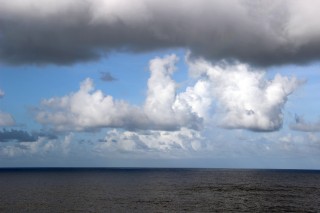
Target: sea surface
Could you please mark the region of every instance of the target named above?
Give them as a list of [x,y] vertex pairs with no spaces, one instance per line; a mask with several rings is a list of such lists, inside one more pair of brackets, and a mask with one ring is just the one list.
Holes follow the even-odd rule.
[[257,170],[203,169],[105,169],[98,168],[90,169],[62,168],[40,169],[0,169],[0,212],[140,212],[320,212],[320,171],[300,170]]

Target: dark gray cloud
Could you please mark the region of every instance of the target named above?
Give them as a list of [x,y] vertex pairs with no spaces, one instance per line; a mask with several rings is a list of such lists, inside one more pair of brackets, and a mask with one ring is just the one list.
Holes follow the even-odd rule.
[[100,78],[102,81],[111,82],[117,80],[116,78],[112,76],[110,72],[102,72],[99,74],[101,74]]
[[30,133],[26,131],[21,130],[17,130],[13,129],[9,130],[3,129],[4,130],[0,131],[0,142],[7,142],[11,141],[22,142],[33,142],[37,141],[39,137],[44,137],[50,139],[57,139],[57,136],[51,133],[41,132],[34,132]]
[[41,1],[31,0],[20,1],[16,0],[0,0],[0,58],[2,62],[14,64],[35,63],[42,64],[47,63],[66,64],[97,59],[102,56],[112,51],[123,51],[140,52],[166,48],[187,48],[191,50],[192,55],[205,57],[210,60],[229,59],[234,59],[259,65],[273,65],[289,63],[304,63],[317,60],[320,53],[320,26],[318,22],[318,9],[320,3],[313,1],[267,0],[258,1],[246,0],[215,1],[207,0],[184,1],[180,0],[171,1],[167,0],[160,1],[146,0],[119,1],[85,0],[45,0]]

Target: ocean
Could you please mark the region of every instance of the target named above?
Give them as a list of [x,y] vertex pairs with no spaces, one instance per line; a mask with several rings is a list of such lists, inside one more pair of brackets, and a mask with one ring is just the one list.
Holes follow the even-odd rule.
[[139,169],[81,168],[37,168],[32,169],[0,169],[0,212],[128,212],[320,212],[320,171],[300,170],[256,170],[226,169]]

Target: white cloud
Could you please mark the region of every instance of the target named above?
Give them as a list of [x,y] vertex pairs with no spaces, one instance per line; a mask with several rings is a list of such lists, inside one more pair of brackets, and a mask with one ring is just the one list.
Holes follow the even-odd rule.
[[101,90],[95,90],[91,79],[87,79],[81,83],[80,90],[63,97],[59,97],[43,100],[39,109],[36,114],[36,120],[41,123],[52,127],[58,131],[88,131],[106,127],[117,128],[123,128],[129,130],[143,129],[156,130],[178,130],[182,127],[199,130],[205,125],[210,125],[214,123],[226,128],[234,128],[247,129],[255,131],[274,131],[282,128],[283,118],[283,109],[289,96],[302,82],[293,77],[289,78],[278,74],[271,80],[267,79],[265,72],[251,68],[245,64],[228,64],[224,62],[214,65],[202,59],[192,60],[186,59],[190,69],[190,74],[196,81],[195,85],[187,87],[185,91],[177,94],[177,84],[172,78],[178,58],[174,54],[163,58],[156,58],[150,61],[150,71],[151,75],[148,81],[147,97],[142,107],[132,105],[122,100],[116,100],[111,96],[103,94]]
[[169,130],[177,130],[182,127],[187,127],[197,129],[201,124],[201,119],[194,113],[190,111],[190,106],[178,104],[176,97],[176,83],[170,78],[174,70],[177,57],[173,55],[162,58],[156,58],[150,62],[150,66],[151,76],[148,82],[148,89],[146,101],[143,107],[133,106],[122,100],[116,100],[111,96],[103,94],[101,90],[94,90],[93,81],[89,78],[81,83],[80,90],[63,97],[56,97],[49,99],[43,100],[39,109],[36,113],[36,120],[42,124],[51,126],[58,131],[67,131],[69,130],[82,131],[94,130],[98,128],[111,127],[130,129],[146,129]]
[[[205,105],[208,111],[210,101],[214,102],[216,106],[215,108],[216,112],[215,119],[219,120],[219,125],[226,128],[238,128],[247,129],[255,131],[273,131],[281,128],[283,121],[283,109],[287,101],[288,97],[302,82],[298,80],[294,77],[290,78],[277,74],[272,80],[268,80],[264,71],[259,70],[255,70],[244,64],[240,64],[230,65],[225,63],[214,65],[204,60],[200,59],[198,60],[188,61],[190,68],[191,76],[203,78],[195,86],[199,84],[206,88],[206,93],[210,93],[210,95],[206,94]],[[193,91],[194,87],[189,90]]]
[[175,65],[178,59],[175,55],[171,55],[162,59],[163,58],[157,58],[150,61],[150,67],[151,75],[148,81],[148,87],[147,96],[144,107],[144,111],[147,116],[153,124],[157,126],[156,129],[177,129],[181,126],[198,129],[201,121],[197,115],[193,112],[188,104],[184,104],[180,102],[179,96],[177,99],[176,90],[177,85],[175,81],[171,77],[176,68]]
[[202,79],[197,81],[193,87],[187,87],[185,92],[183,92],[177,95],[177,99],[175,103],[176,108],[177,107],[190,107],[192,112],[197,114],[199,117],[204,119],[210,116],[210,110],[212,106],[213,99],[212,95],[210,91],[210,82]]
[[114,100],[112,96],[104,95],[102,91],[98,90],[94,90],[93,81],[89,78],[81,83],[80,90],[63,97],[57,97],[41,101],[41,110],[36,113],[36,120],[43,124],[53,125],[57,131],[64,131],[71,130],[80,131],[106,127],[128,127],[141,126],[145,123],[143,114],[141,114],[138,108],[130,105],[124,101]]

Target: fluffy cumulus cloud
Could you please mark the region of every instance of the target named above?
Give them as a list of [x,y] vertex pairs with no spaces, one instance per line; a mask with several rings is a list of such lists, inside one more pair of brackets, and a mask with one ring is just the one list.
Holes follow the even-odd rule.
[[63,64],[86,60],[96,59],[108,52],[116,50],[127,51],[147,51],[156,49],[181,47],[190,49],[194,55],[204,57],[211,60],[226,58],[262,65],[268,65],[290,63],[300,63],[317,60],[320,52],[320,26],[317,22],[319,3],[314,1],[266,0],[259,1],[243,0],[233,0],[229,1],[219,0],[193,0],[188,2],[181,0],[164,0],[160,1],[146,0],[108,0],[45,0],[41,1],[33,0],[0,0],[0,57],[1,61],[14,64],[29,63],[54,63]]
[[143,107],[134,106],[122,100],[114,100],[113,96],[105,95],[101,90],[95,90],[91,79],[87,79],[82,82],[79,91],[75,92],[63,97],[56,97],[49,99],[43,100],[40,107],[36,112],[36,120],[42,124],[51,126],[58,131],[66,131],[70,130],[81,131],[88,131],[106,127],[115,127],[133,130],[140,129],[176,130],[182,127],[187,127],[195,129],[199,128],[202,121],[195,113],[191,112],[189,107],[185,105],[178,105],[176,98],[176,83],[170,78],[175,68],[176,56],[172,55],[164,58],[156,58],[150,62],[150,68],[151,76],[148,83],[148,89],[146,101]]
[[163,58],[156,58],[150,61],[150,75],[145,103],[141,106],[134,106],[122,100],[115,100],[112,96],[106,95],[101,91],[94,89],[93,81],[89,78],[82,82],[79,91],[65,96],[43,100],[35,115],[37,121],[58,131],[88,131],[103,128],[121,128],[129,130],[158,130],[175,131],[185,128],[196,130],[200,130],[205,127],[216,125],[226,128],[232,128],[247,129],[255,131],[274,131],[282,128],[283,116],[283,109],[289,96],[302,82],[293,77],[291,78],[279,75],[269,80],[264,71],[256,70],[244,64],[229,65],[223,62],[216,65],[202,59],[192,60],[188,59],[190,74],[194,79],[194,85],[189,86],[183,92],[177,93],[177,83],[171,78],[176,69],[175,64],[178,60],[175,55],[170,55]]
[[164,58],[156,58],[150,61],[150,67],[151,75],[148,81],[148,87],[147,96],[143,110],[149,119],[159,128],[156,129],[177,129],[177,124],[180,124],[180,126],[188,127],[194,129],[199,129],[203,120],[194,112],[192,112],[191,106],[187,104],[182,104],[176,93],[177,84],[171,77],[176,68],[175,65],[178,59],[175,55],[171,55]]
[[81,83],[80,90],[63,97],[57,97],[41,101],[41,107],[37,113],[36,118],[40,123],[45,124],[53,125],[57,131],[77,130],[76,131],[88,130],[100,127],[126,127],[143,126],[145,122],[144,114],[143,116],[137,107],[131,106],[124,101],[114,100],[112,96],[105,95],[99,90],[95,90],[94,88],[92,79],[88,78]]
[[305,132],[320,132],[320,120],[317,120],[319,121],[313,123],[305,121],[305,119],[303,117],[296,115],[295,119],[295,123],[291,124],[290,127],[293,130]]
[[[288,97],[299,85],[303,83],[294,77],[290,78],[277,74],[274,78],[269,80],[264,71],[254,69],[245,64],[241,64],[229,65],[223,62],[219,64],[215,65],[201,59],[199,60],[189,61],[190,71],[193,76],[199,76],[203,79],[197,82],[194,88],[189,89],[193,97],[197,88],[199,91],[195,93],[205,94],[206,99],[200,98],[200,101],[206,104],[200,104],[200,111],[206,111],[201,108],[210,109],[210,97],[215,100],[216,119],[218,119],[218,125],[227,128],[236,128],[247,129],[255,131],[273,131],[281,128],[283,121],[283,109],[287,101]],[[190,94],[186,93],[184,95],[188,96]]]

